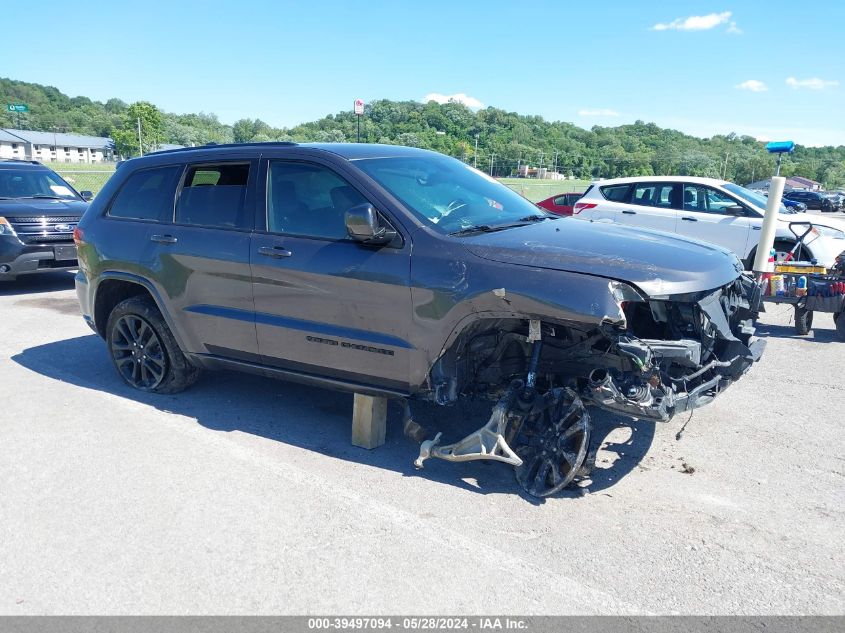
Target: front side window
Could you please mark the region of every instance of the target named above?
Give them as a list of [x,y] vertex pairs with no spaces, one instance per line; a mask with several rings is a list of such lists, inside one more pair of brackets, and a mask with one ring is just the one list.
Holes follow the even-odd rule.
[[177,223],[202,226],[230,228],[251,228],[252,220],[246,209],[246,198],[250,167],[249,163],[225,163],[221,164],[194,165],[188,167],[176,206],[175,218]]
[[450,233],[468,230],[474,227],[495,228],[549,216],[525,198],[491,178],[455,159],[434,155],[422,157],[415,156],[357,159],[352,162],[403,203],[417,218],[442,232]]
[[0,198],[34,198],[57,199],[78,199],[76,194],[69,185],[56,174],[45,169],[1,169],[0,174]]
[[698,185],[685,185],[684,190],[684,210],[697,212],[719,214],[725,215],[728,207],[737,206],[737,202],[732,198],[721,192],[708,186]]
[[112,217],[168,222],[172,220],[174,201],[177,183],[182,172],[182,166],[168,166],[137,171],[130,176],[123,185],[112,203],[108,213]]
[[334,240],[347,239],[345,212],[352,207],[368,201],[345,180],[328,168],[309,163],[278,161],[270,161],[267,186],[267,228],[271,232]]

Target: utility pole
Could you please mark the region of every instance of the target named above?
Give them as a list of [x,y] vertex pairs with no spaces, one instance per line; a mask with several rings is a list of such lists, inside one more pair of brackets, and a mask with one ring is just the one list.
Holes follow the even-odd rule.
[[554,173],[557,173],[557,160],[558,152],[559,151],[555,150],[554,155],[554,165],[553,169]]
[[477,168],[477,164],[478,146],[479,135],[477,133],[475,136],[475,143],[474,164],[474,168]]
[[726,179],[726,175],[727,165],[729,153],[726,152],[725,160],[724,165],[723,174],[722,176],[723,180]]
[[137,120],[138,141],[139,145],[139,152],[142,157],[143,155],[142,139],[141,132],[141,126],[140,117],[138,117]]
[[491,178],[493,176],[493,172],[494,158],[495,154],[491,152],[491,159],[490,170],[490,174]]

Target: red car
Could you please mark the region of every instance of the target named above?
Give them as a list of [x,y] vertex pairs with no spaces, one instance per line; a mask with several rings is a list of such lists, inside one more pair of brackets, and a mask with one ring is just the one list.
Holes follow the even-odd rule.
[[577,200],[585,194],[581,193],[573,193],[559,194],[537,203],[537,206],[541,207],[555,214],[565,216],[571,216],[573,213],[573,208]]

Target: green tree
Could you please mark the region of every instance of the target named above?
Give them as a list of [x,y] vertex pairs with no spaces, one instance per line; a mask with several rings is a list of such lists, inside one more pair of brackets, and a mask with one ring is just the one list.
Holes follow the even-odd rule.
[[164,135],[164,119],[160,110],[151,103],[142,101],[131,104],[128,108],[120,128],[114,131],[113,136],[117,153],[122,156],[128,157],[139,155],[139,142],[138,129],[140,124],[141,153],[146,153],[155,149],[162,143],[168,141]]

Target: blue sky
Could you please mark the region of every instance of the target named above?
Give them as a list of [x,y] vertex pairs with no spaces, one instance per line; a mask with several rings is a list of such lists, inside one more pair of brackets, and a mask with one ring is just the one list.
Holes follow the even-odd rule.
[[174,0],[55,2],[4,2],[0,76],[52,85],[66,93],[99,99],[148,100],[171,112],[214,112],[227,124],[241,117],[258,117],[275,126],[288,126],[352,107],[354,98],[422,99],[431,94],[466,95],[470,102],[582,125],[620,125],[640,119],[701,136],[733,132],[765,139],[790,139],[808,145],[845,144],[845,2],[834,0],[801,2],[718,0],[700,2],[439,1],[349,1]]

